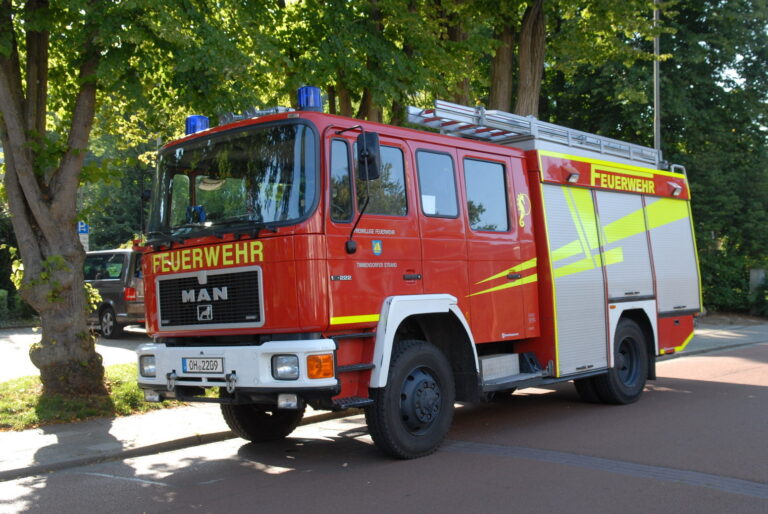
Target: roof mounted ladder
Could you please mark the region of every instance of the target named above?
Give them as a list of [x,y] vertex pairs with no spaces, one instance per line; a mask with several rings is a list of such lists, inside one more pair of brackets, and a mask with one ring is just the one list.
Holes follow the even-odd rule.
[[441,100],[436,100],[433,108],[423,109],[412,106],[408,108],[408,122],[436,129],[443,133],[505,145],[514,146],[519,142],[532,140],[553,143],[559,146],[577,148],[601,154],[624,158],[645,166],[658,166],[662,163],[661,152],[653,149],[541,121],[531,116],[527,117],[496,110],[487,110],[481,106],[473,107],[465,106]]

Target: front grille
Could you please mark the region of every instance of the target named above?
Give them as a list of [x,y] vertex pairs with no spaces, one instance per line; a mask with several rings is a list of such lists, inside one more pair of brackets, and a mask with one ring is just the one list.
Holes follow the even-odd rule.
[[249,268],[239,271],[232,270],[191,273],[175,278],[160,278],[158,282],[160,329],[245,324],[256,326],[263,324],[260,296],[260,269]]

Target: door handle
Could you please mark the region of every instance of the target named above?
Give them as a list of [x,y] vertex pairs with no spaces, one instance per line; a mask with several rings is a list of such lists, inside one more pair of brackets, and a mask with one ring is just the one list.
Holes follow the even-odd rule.
[[506,278],[510,280],[517,280],[523,277],[522,276],[520,273],[510,273],[506,275]]
[[411,273],[407,273],[403,275],[403,279],[407,281],[420,280],[422,279],[422,275],[420,274]]

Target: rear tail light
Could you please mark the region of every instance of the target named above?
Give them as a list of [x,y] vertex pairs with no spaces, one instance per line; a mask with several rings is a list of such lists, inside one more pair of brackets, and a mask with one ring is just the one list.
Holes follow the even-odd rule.
[[123,293],[125,301],[136,301],[137,299],[137,295],[136,288],[132,287],[125,287]]

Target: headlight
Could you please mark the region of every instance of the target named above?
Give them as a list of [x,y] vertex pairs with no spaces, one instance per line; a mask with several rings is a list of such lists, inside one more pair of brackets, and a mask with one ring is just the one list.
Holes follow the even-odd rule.
[[146,377],[156,377],[156,363],[154,355],[142,355],[139,360],[139,368],[141,376]]
[[280,380],[297,380],[300,374],[299,367],[299,358],[295,355],[274,355],[272,358],[272,374],[275,379]]

